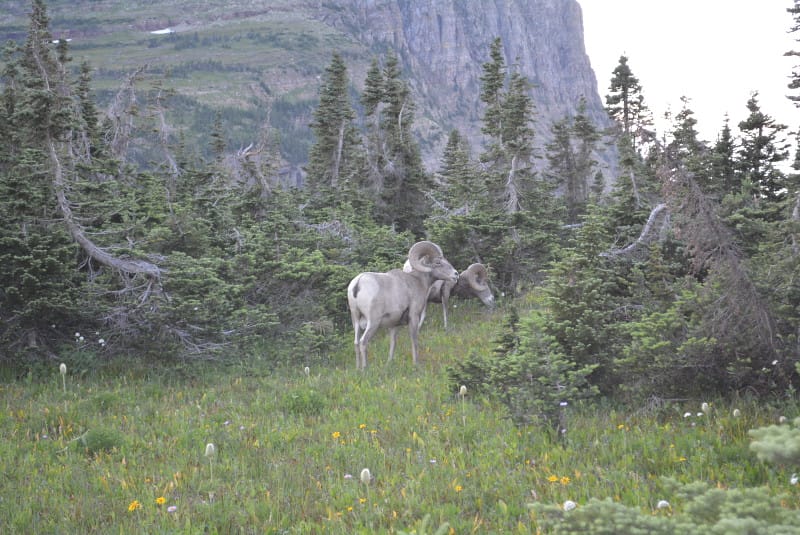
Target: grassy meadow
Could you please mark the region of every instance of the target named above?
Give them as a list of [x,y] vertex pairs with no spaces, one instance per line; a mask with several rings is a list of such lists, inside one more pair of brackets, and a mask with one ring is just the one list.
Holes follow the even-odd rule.
[[267,355],[245,356],[227,365],[197,363],[149,368],[140,363],[115,363],[98,372],[80,371],[69,361],[63,377],[56,362],[51,369],[0,385],[0,533],[533,533],[544,532],[534,502],[560,510],[566,500],[574,501],[578,512],[592,499],[608,499],[649,515],[681,515],[687,501],[671,484],[701,481],[720,489],[766,487],[785,509],[800,510],[800,487],[789,483],[794,467],[776,467],[760,462],[749,448],[748,430],[798,416],[797,402],[771,406],[743,399],[737,404],[696,399],[655,406],[566,406],[567,433],[560,438],[543,426],[515,427],[505,415],[503,407],[448,383],[447,365],[472,351],[489,352],[503,313],[460,302],[451,314],[451,332],[443,333],[439,308],[431,307],[421,337],[423,364],[412,367],[407,336],[401,336],[395,361],[386,363],[387,343],[383,334],[373,345],[369,369],[363,373],[356,372],[350,332],[340,332],[341,349],[325,363],[298,355],[296,366],[270,370]]

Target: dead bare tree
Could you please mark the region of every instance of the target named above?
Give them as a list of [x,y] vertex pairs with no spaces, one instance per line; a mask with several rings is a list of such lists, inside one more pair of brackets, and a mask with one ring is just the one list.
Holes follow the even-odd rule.
[[686,244],[692,271],[708,280],[716,279],[717,283],[704,285],[711,304],[704,319],[705,329],[709,336],[721,341],[731,342],[746,333],[760,354],[771,360],[776,355],[774,319],[767,304],[752,280],[743,261],[743,255],[737,246],[732,232],[717,215],[716,207],[702,191],[688,170],[681,164],[670,162],[661,167],[658,172],[673,221],[676,237]]
[[124,83],[107,109],[105,117],[110,127],[107,131],[106,141],[113,157],[122,160],[127,159],[128,150],[132,134],[135,128],[135,119],[138,103],[135,86],[148,66],[142,65],[127,77]]

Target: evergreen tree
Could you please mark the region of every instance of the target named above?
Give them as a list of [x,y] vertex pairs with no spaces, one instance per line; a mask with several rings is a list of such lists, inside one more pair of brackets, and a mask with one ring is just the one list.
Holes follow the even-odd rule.
[[486,105],[483,130],[489,136],[485,150],[479,157],[482,169],[479,178],[485,184],[476,190],[482,194],[468,215],[452,217],[430,229],[431,236],[448,251],[457,251],[460,257],[448,252],[450,260],[457,264],[479,262],[490,265],[494,274],[493,280],[498,287],[513,294],[535,281],[551,258],[562,216],[551,185],[536,174],[533,161],[535,154],[533,142],[533,108],[528,80],[516,69],[505,80],[506,72],[500,40],[496,38],[490,48],[490,61],[485,63],[481,99]]
[[737,176],[735,156],[736,152],[736,141],[732,134],[727,116],[716,142],[711,150],[710,161],[709,181],[703,185],[709,193],[720,199],[726,194],[737,191],[742,187]]
[[376,118],[379,105],[384,99],[384,84],[382,71],[379,62],[377,58],[373,58],[367,72],[365,82],[365,87],[360,99],[361,103],[364,107],[365,114]]
[[779,201],[786,197],[786,178],[778,166],[788,159],[788,147],[783,136],[787,127],[761,111],[758,101],[758,93],[754,92],[747,103],[748,117],[739,123],[739,128],[742,133],[741,146],[738,153],[739,168],[743,181],[747,182],[752,189],[750,193],[756,197],[771,201]]
[[[350,102],[349,93],[349,84],[345,62],[339,53],[334,53],[330,64],[326,69],[320,93],[320,102],[314,113],[314,120],[311,125],[315,138],[309,154],[307,185],[313,195],[325,192],[335,193],[347,183],[356,179],[359,173],[359,163],[360,139],[354,123],[355,113]],[[356,190],[352,188],[350,193]]]
[[546,147],[546,154],[549,164],[549,175],[558,187],[563,188],[563,198],[567,206],[567,221],[575,224],[584,211],[589,198],[589,188],[595,176],[594,169],[596,163],[592,155],[601,136],[586,114],[586,100],[581,98],[575,117],[566,117],[552,126],[553,139]]
[[501,197],[504,210],[508,213],[515,213],[522,210],[526,193],[533,188],[532,184],[534,172],[532,164],[534,153],[533,142],[534,132],[531,124],[533,113],[533,103],[529,93],[530,85],[528,80],[516,70],[510,76],[508,91],[504,98],[501,119],[500,141],[502,152],[497,171],[505,171],[501,174],[494,174],[502,179],[495,187],[502,192]]
[[689,108],[690,99],[684,95],[681,99],[682,105],[681,110],[674,116],[674,125],[672,131],[672,138],[667,145],[666,148],[671,158],[682,161],[689,171],[701,176],[700,183],[706,181],[706,171],[704,167],[706,147],[704,143],[699,140],[698,133],[696,129],[697,121],[694,117],[694,112]]
[[226,148],[226,143],[225,139],[221,112],[217,110],[214,117],[214,121],[212,125],[210,136],[211,140],[211,147],[210,145],[211,153],[217,162],[221,162],[223,160]]
[[641,86],[638,79],[633,73],[628,63],[628,58],[624,55],[620,57],[618,66],[614,69],[609,88],[610,93],[605,98],[607,112],[620,128],[622,136],[632,149],[636,150],[642,143],[649,140],[652,134],[648,130],[652,122],[649,115],[649,110],[645,104]]
[[502,123],[503,93],[506,82],[506,67],[501,38],[496,37],[491,44],[489,52],[490,60],[483,64],[483,72],[481,78],[481,89],[480,96],[481,100],[486,106],[483,119],[482,131],[487,135],[496,138],[501,136]]
[[543,322],[544,333],[552,337],[564,355],[579,368],[593,370],[588,376],[589,383],[605,393],[612,392],[620,380],[613,363],[625,341],[620,332],[621,325],[630,318],[629,311],[636,309],[630,305],[628,284],[625,279],[625,264],[604,254],[612,245],[609,222],[600,210],[590,209],[582,225],[577,232],[572,246],[562,251],[560,258],[549,271],[547,282],[544,288],[547,301],[548,318]]
[[439,188],[443,193],[444,210],[449,214],[468,214],[475,210],[481,200],[485,198],[485,182],[481,179],[479,171],[470,158],[469,147],[458,130],[451,130],[442,158],[442,165],[438,175],[441,181]]
[[367,120],[371,122],[366,141],[369,190],[373,191],[375,219],[382,224],[388,225],[400,230],[408,230],[418,237],[424,234],[424,219],[430,212],[430,204],[426,195],[432,188],[432,181],[423,168],[419,147],[412,133],[414,118],[414,104],[408,84],[402,77],[399,60],[395,54],[389,54],[379,75],[373,65],[367,73],[366,89],[362,101],[367,112]]
[[21,48],[10,47],[7,51],[3,80],[3,99],[2,118],[4,138],[0,145],[0,237],[0,345],[13,350],[5,353],[25,360],[51,354],[57,345],[72,336],[73,330],[92,311],[82,298],[83,281],[77,270],[78,252],[57,207],[52,158],[55,143],[66,136],[71,125],[72,109],[62,67],[53,46],[45,4],[40,0],[33,1],[27,40]]
[[[786,10],[793,17],[793,23],[790,28],[790,33],[797,33],[800,29],[800,0],[794,0],[794,5]],[[797,91],[800,87],[800,70],[793,70],[788,87],[790,90]],[[793,103],[800,108],[800,95],[795,94],[787,96]],[[800,56],[800,52],[793,50],[785,52],[785,55],[790,56]],[[796,38],[795,41],[800,41],[800,38]]]
[[621,56],[619,65],[615,68],[610,86],[611,93],[606,96],[607,112],[617,126],[617,143],[621,172],[616,182],[613,194],[617,199],[615,203],[621,210],[620,216],[624,219],[632,217],[642,220],[641,213],[647,213],[655,202],[658,186],[652,166],[645,162],[640,152],[641,145],[652,139],[652,134],[648,129],[650,124],[649,111],[645,105],[641,86],[629,67],[625,56]]

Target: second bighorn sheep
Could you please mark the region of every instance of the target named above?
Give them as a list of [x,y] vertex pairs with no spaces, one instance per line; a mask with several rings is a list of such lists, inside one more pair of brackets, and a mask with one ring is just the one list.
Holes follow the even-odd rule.
[[[465,270],[460,273],[457,283],[440,280],[434,282],[428,293],[428,302],[442,303],[444,329],[448,329],[447,310],[450,296],[455,295],[466,298],[479,298],[487,307],[492,308],[495,304],[493,295],[488,283],[488,271],[485,265],[478,263],[473,263]],[[408,259],[403,267],[404,271],[409,272],[413,271]]]
[[458,273],[446,259],[438,245],[428,241],[422,241],[413,245],[409,251],[408,258],[413,271],[409,273],[399,269],[394,269],[385,273],[367,272],[359,274],[348,285],[347,296],[355,336],[354,340],[357,369],[365,369],[367,364],[367,350],[369,342],[380,327],[389,328],[390,337],[389,360],[393,359],[396,342],[397,329],[408,323],[414,365],[418,362],[418,333],[426,308],[429,289],[437,281],[448,281],[454,284],[458,281]]

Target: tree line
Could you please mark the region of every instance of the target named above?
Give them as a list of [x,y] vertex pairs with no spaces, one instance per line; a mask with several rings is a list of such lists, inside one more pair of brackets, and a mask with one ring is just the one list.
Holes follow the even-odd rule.
[[[602,130],[588,118],[585,101],[551,127],[551,138],[541,147],[533,132],[536,116],[528,79],[507,62],[500,39],[490,44],[481,79],[482,130],[485,142],[476,154],[458,131],[451,131],[437,172],[425,171],[414,132],[415,104],[398,57],[391,52],[372,61],[360,92],[355,90],[342,56],[335,52],[324,72],[310,127],[313,133],[303,188],[286,187],[278,178],[280,137],[266,122],[247,147],[227,148],[223,116],[216,115],[201,156],[167,121],[170,91],[144,68],[129,74],[102,113],[92,93],[89,64],[73,67],[66,42],[53,43],[44,1],[33,0],[27,40],[4,48],[0,116],[0,358],[18,371],[66,358],[92,365],[116,357],[155,359],[266,358],[277,363],[327,358],[348,326],[344,288],[355,273],[397,268],[411,244],[422,237],[437,242],[459,270],[476,261],[489,265],[496,291],[507,295],[508,311],[494,355],[470,355],[450,370],[454,381],[503,393],[512,413],[523,419],[535,411],[557,420],[557,399],[605,395],[660,399],[710,392],[784,394],[797,383],[800,339],[799,227],[800,213],[800,152],[787,141],[788,128],[761,110],[756,92],[746,104],[750,115],[736,126],[725,121],[714,144],[699,140],[689,98],[673,119],[672,131],[658,137],[641,86],[624,55],[612,74],[605,105],[614,128]],[[597,157],[612,142],[619,156],[616,176],[604,178]],[[800,2],[788,13],[800,25]],[[143,153],[151,159],[148,166],[135,165]],[[796,73],[789,89],[800,87]]]

